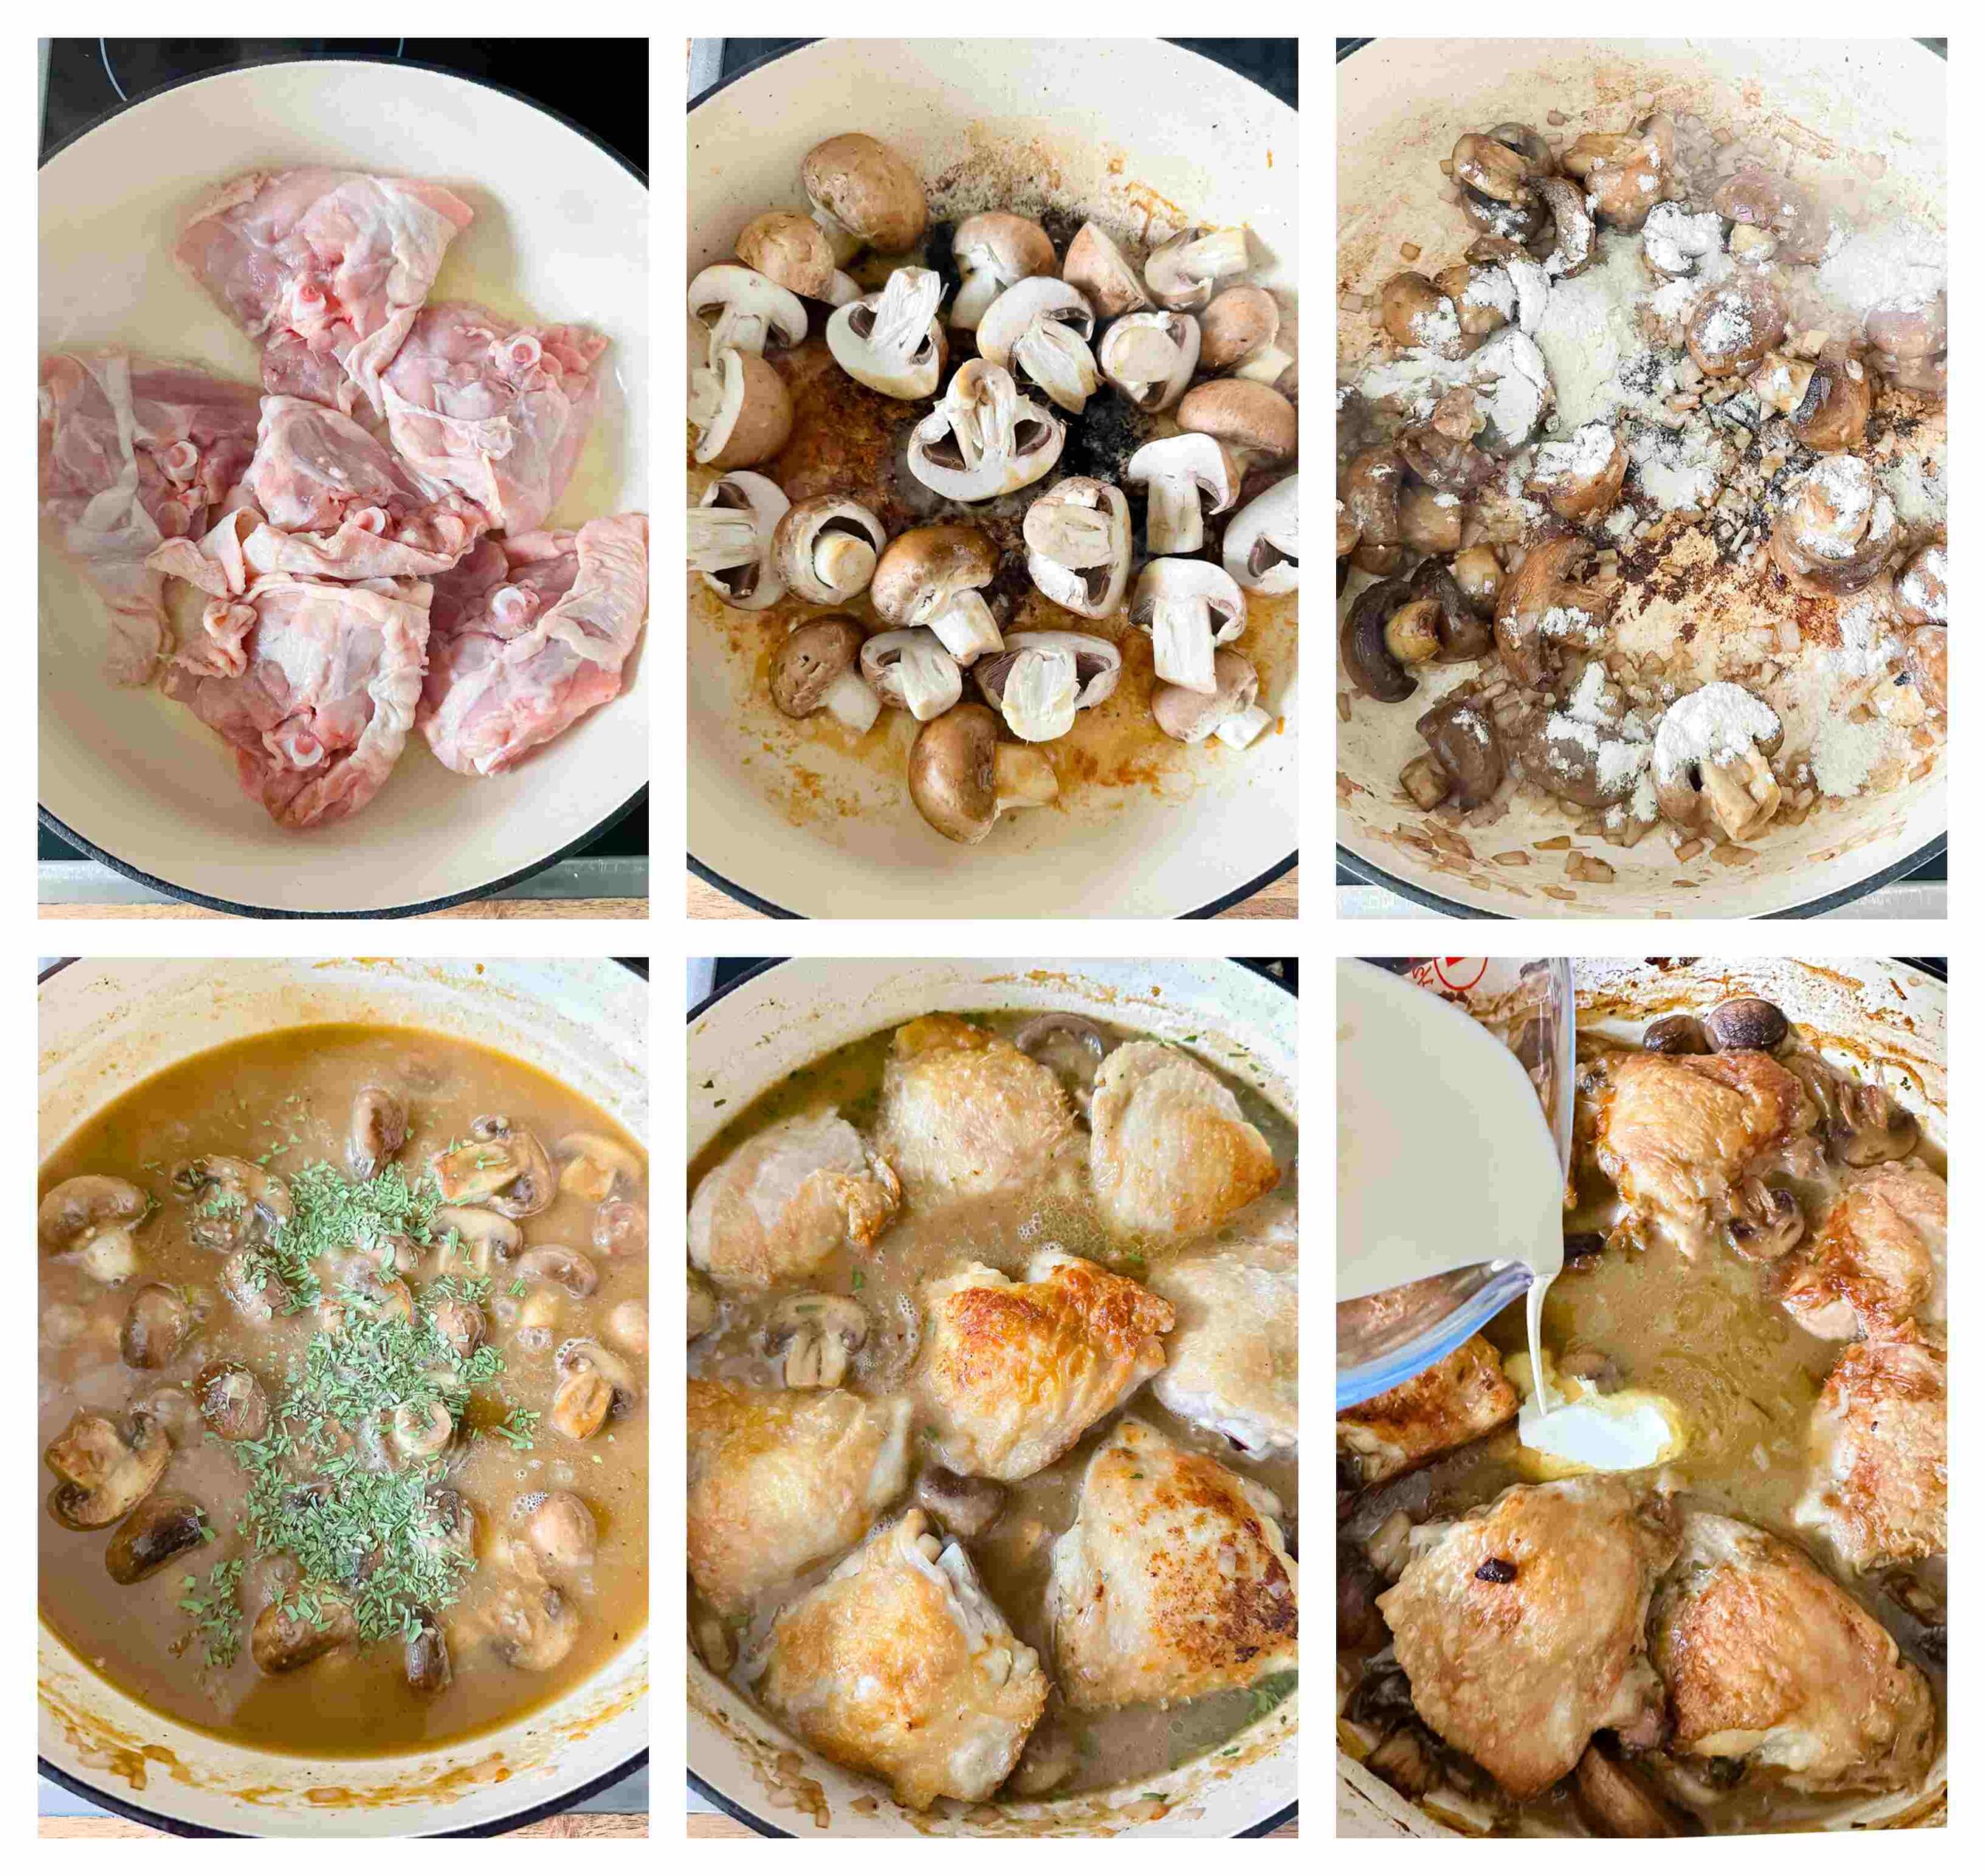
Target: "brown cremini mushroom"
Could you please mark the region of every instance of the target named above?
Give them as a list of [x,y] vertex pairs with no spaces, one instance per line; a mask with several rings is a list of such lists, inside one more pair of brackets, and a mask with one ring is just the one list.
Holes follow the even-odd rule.
[[982,704],[963,703],[923,726],[911,748],[907,779],[913,803],[927,824],[946,838],[968,846],[987,837],[1002,813],[1014,809],[1045,805],[1055,798],[1058,788],[1053,767],[1039,748],[1000,740],[999,716]]
[[788,718],[803,719],[824,709],[858,735],[872,726],[880,712],[880,700],[859,674],[858,663],[866,636],[860,623],[848,614],[830,613],[795,624],[775,653],[769,676],[769,691],[775,707]]

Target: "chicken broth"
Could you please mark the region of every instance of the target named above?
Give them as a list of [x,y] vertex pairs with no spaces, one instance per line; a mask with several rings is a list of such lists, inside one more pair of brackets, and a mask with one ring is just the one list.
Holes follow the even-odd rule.
[[[1721,1513],[1764,1528],[1797,1546],[1874,1613],[1930,1682],[1942,1733],[1946,1691],[1941,1641],[1897,1597],[1887,1572],[1856,1577],[1833,1567],[1822,1544],[1793,1515],[1812,1477],[1809,1426],[1824,1381],[1842,1358],[1843,1343],[1809,1333],[1773,1293],[1773,1266],[1712,1246],[1692,1255],[1659,1225],[1635,1219],[1597,1159],[1591,1105],[1582,1094],[1576,1136],[1574,1203],[1565,1213],[1565,1236],[1604,1238],[1605,1249],[1567,1262],[1543,1300],[1543,1341],[1558,1370],[1600,1375],[1603,1390],[1638,1389],[1673,1402],[1686,1435],[1683,1450],[1662,1462],[1660,1477],[1686,1508]],[[1465,1515],[1513,1486],[1553,1475],[1510,1425],[1340,1503],[1340,1536],[1356,1554],[1400,1512],[1418,1524]],[[1565,1781],[1521,1805],[1455,1755],[1448,1759],[1467,1798],[1444,1805],[1437,1788],[1427,1808],[1479,1827],[1590,1834],[1591,1823]],[[1707,1829],[1727,1833],[1789,1827],[1837,1811],[1841,1800],[1804,1795],[1746,1778],[1720,1795],[1692,1797],[1690,1805]],[[1793,1194],[1811,1238],[1852,1175],[1831,1158],[1773,1176],[1775,1186]],[[1491,1320],[1482,1333],[1505,1363],[1528,1353],[1524,1303],[1517,1302]],[[1590,1068],[1628,1053],[1617,1043],[1581,1031],[1579,1060]],[[1942,1557],[1924,1560],[1907,1573],[1942,1604],[1945,1571]],[[1911,1156],[1942,1178],[1947,1170],[1943,1151],[1925,1137]],[[1363,1653],[1346,1649],[1342,1665],[1353,1688],[1370,1671]],[[1789,1063],[1803,1054],[1796,1040],[1784,1052]]]
[[[323,1026],[280,1031],[192,1057],[122,1096],[62,1144],[42,1171],[43,1195],[83,1177],[129,1181],[147,1206],[129,1236],[136,1267],[109,1283],[89,1260],[107,1240],[63,1251],[42,1221],[40,1441],[48,1450],[81,1413],[150,1416],[172,1447],[148,1504],[191,1499],[210,1535],[129,1584],[109,1574],[119,1533],[40,1517],[42,1612],[71,1650],[123,1692],[185,1724],[292,1754],[377,1755],[457,1738],[504,1724],[570,1692],[641,1633],[646,1622],[645,1156],[600,1109],[521,1061],[454,1038],[409,1029]],[[231,1254],[195,1240],[249,1228],[226,1188],[174,1171],[230,1161],[282,1180],[292,1212],[263,1253],[290,1302],[262,1322]],[[433,1156],[467,1150],[485,1170],[526,1134],[547,1157],[536,1191],[509,1185],[490,1196],[525,1216],[466,1204],[457,1229],[436,1216]],[[406,1108],[405,1141],[362,1183],[346,1157],[358,1090],[393,1093]],[[306,1636],[335,1631],[347,1604],[362,1633],[278,1672],[259,1664],[264,1612],[274,1603],[299,1612]],[[467,1560],[426,1573],[385,1522],[413,1505],[416,1542],[431,1508],[474,1523]],[[589,1437],[568,1437],[553,1405],[590,1350],[616,1378],[612,1409]],[[215,1431],[212,1364],[252,1371],[267,1401],[268,1430],[224,1438]],[[134,1346],[130,1321],[146,1298],[183,1326],[183,1340]],[[342,1575],[310,1572],[268,1537],[268,1499],[280,1532],[311,1557],[347,1557]],[[472,1342],[459,1306],[481,1311],[483,1339],[450,1374],[445,1329]],[[406,1629],[433,1629],[419,1643],[428,1692],[414,1686]],[[406,1364],[440,1360],[433,1386],[402,1391]],[[405,1240],[349,1257],[385,1217]],[[554,1512],[578,1539],[546,1549]],[[611,1250],[595,1234],[607,1205],[616,1205]]]
[[[1037,1190],[923,1208],[910,1202],[868,1249],[842,1248],[809,1280],[809,1288],[856,1298],[871,1326],[843,1385],[873,1398],[908,1389],[925,1336],[922,1287],[978,1262],[1018,1279],[1032,1255],[1050,1244],[1140,1281],[1165,1253],[1130,1254],[1103,1229],[1084,1183],[1082,1192]],[[1288,1550],[1295,1554],[1297,1483],[1294,1457],[1252,1460],[1227,1440],[1172,1415],[1145,1388],[1092,1426],[1061,1459],[1008,1485],[1003,1511],[991,1529],[968,1543],[981,1583],[1020,1640],[1037,1650],[1045,1668],[1055,1657],[1046,1595],[1054,1540],[1075,1522],[1085,1469],[1126,1412],[1151,1426],[1165,1437],[1269,1488],[1280,1502]],[[1075,1770],[1054,1787],[1053,1795],[1131,1783],[1213,1752],[1287,1695],[1293,1674],[1166,1707],[1150,1704],[1072,1712],[1053,1699],[1041,1726],[1062,1726],[1075,1749]],[[705,1148],[689,1167],[689,1191],[741,1144],[779,1121],[832,1108],[866,1135],[877,1119],[882,1076],[896,1031],[889,1029],[842,1047],[788,1077],[751,1104]],[[781,1386],[778,1362],[767,1354],[767,1326],[781,1296],[720,1291],[715,1326],[689,1347],[690,1378],[761,1388]],[[780,1608],[825,1578],[842,1559],[840,1552],[766,1591],[726,1622],[692,1585],[692,1624],[700,1653],[748,1695],[740,1664]],[[1284,1185],[1233,1219],[1207,1243],[1230,1242],[1259,1229],[1269,1209],[1291,1205],[1296,1131],[1288,1119],[1237,1078],[1219,1077],[1272,1150]],[[989,1011],[967,1016],[975,1026],[1010,1040],[1027,1025],[1027,1016]],[[1131,1030],[1097,1024],[1110,1046],[1137,1039]],[[912,1464],[927,1456],[933,1436],[926,1429]]]

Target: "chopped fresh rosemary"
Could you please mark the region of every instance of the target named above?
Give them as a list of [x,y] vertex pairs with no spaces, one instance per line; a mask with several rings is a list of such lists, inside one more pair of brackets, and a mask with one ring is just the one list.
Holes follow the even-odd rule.
[[199,1644],[207,1667],[224,1668],[232,1665],[240,1651],[241,1613],[236,1594],[245,1564],[236,1557],[216,1564],[209,1571],[206,1589],[202,1590],[196,1574],[185,1574],[182,1582],[188,1593],[178,1600],[178,1607],[192,1618],[192,1629],[185,1645]]

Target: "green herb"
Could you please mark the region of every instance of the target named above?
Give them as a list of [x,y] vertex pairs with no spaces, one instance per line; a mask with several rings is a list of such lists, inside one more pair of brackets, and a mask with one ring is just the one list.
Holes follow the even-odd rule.
[[230,1667],[239,1655],[241,1613],[236,1594],[245,1564],[239,1557],[217,1563],[209,1571],[206,1590],[201,1590],[197,1576],[189,1572],[182,1579],[188,1594],[178,1600],[178,1607],[193,1619],[192,1629],[185,1645],[199,1643],[206,1666],[211,1668]]
[[520,1277],[513,1280],[509,1288],[508,1295],[513,1298],[520,1298],[525,1295],[526,1288],[525,1280]]
[[858,1292],[865,1286],[865,1273],[858,1268],[852,1273],[851,1288]]
[[520,1450],[527,1450],[533,1445],[537,1429],[541,1420],[541,1414],[536,1410],[513,1407],[501,1423],[492,1423],[485,1429],[492,1435],[505,1440]]
[[1296,1689],[1299,1677],[1296,1671],[1286,1671],[1267,1676],[1250,1690],[1249,1723],[1262,1719],[1284,1702]]

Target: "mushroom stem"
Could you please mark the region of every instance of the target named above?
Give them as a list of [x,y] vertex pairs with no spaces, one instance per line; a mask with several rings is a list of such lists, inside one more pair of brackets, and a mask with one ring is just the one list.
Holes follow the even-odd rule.
[[1106,510],[1080,507],[1071,502],[1042,501],[1030,505],[1023,524],[1023,536],[1028,548],[1073,570],[1110,564],[1115,555],[1111,519]]
[[1222,742],[1237,750],[1247,749],[1272,722],[1271,714],[1258,707],[1250,705],[1233,714],[1220,724],[1213,733]]
[[981,592],[970,588],[945,596],[932,616],[915,622],[927,626],[961,665],[968,665],[980,656],[1003,649],[1003,640],[998,624]]
[[1294,357],[1271,342],[1257,349],[1234,368],[1231,375],[1274,387],[1295,361]]
[[1034,320],[1014,345],[1013,356],[1030,379],[1043,388],[1058,406],[1075,414],[1082,414],[1088,399],[1097,390],[1100,380],[1092,353],[1079,332],[1056,319],[1044,318]]
[[1056,798],[1059,788],[1052,766],[1038,749],[1027,744],[999,744],[994,752],[994,780],[998,808],[1001,812],[1016,808],[1046,805]]
[[1154,556],[1196,553],[1204,542],[1203,518],[1197,482],[1189,475],[1152,477],[1147,486],[1146,537],[1148,550]]
[[823,706],[840,722],[858,733],[865,733],[875,722],[882,708],[879,698],[853,670],[844,672],[829,686],[823,698]]
[[834,591],[858,592],[868,584],[878,557],[873,545],[866,537],[838,533],[821,535],[813,555],[813,567],[822,585]]
[[961,693],[956,660],[942,649],[925,646],[913,646],[905,648],[899,664],[899,679],[905,701],[914,720],[920,722],[930,721],[958,701]]
[[1773,820],[1782,801],[1782,791],[1765,758],[1754,747],[1728,759],[1705,760],[1700,768],[1702,790],[1717,820],[1732,841],[1741,843],[1757,836]]
[[758,558],[758,529],[754,516],[749,509],[698,506],[687,510],[689,562],[691,569],[707,573],[729,571],[753,564]]
[[1073,653],[1063,646],[1030,647],[1020,653],[1007,673],[1000,698],[1001,714],[1015,736],[1031,743],[1051,741],[1066,734],[1073,726],[1077,711],[1077,667]]
[[1203,602],[1194,596],[1175,600],[1158,599],[1151,608],[1151,627],[1155,671],[1160,680],[1203,695],[1213,695],[1217,688],[1214,670],[1215,640]]

